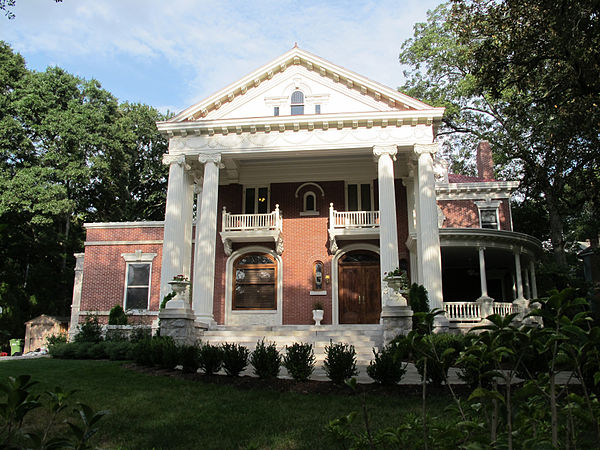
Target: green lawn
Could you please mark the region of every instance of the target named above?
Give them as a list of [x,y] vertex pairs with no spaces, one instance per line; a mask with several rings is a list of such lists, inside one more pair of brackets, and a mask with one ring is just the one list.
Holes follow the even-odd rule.
[[[276,392],[266,389],[247,390],[225,385],[215,385],[162,376],[151,376],[122,368],[120,363],[105,361],[83,361],[43,359],[0,362],[0,377],[3,379],[10,375],[29,374],[40,383],[37,387],[41,392],[59,385],[64,389],[78,389],[77,399],[97,409],[108,409],[112,413],[101,421],[101,428],[93,443],[104,448],[193,448],[203,449],[218,448],[254,448],[309,449],[333,448],[323,428],[331,420],[361,408],[361,396],[301,394]],[[378,396],[370,395],[366,398],[374,429],[395,425],[400,414],[419,411],[420,401],[417,396],[404,397],[397,395]],[[430,412],[446,406],[451,402],[446,396],[429,400]]]

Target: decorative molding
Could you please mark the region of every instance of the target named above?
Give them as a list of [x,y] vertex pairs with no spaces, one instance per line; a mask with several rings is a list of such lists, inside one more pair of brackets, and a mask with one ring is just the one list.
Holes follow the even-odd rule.
[[540,255],[542,251],[542,243],[537,239],[531,236],[521,233],[503,230],[499,230],[475,228],[443,228],[439,230],[441,247],[455,246],[460,247],[477,247],[484,246],[489,249],[492,248],[498,248],[513,251],[516,249],[531,256],[536,255]]
[[424,144],[420,144],[418,143],[414,145],[414,150],[415,154],[419,155],[425,154],[427,153],[432,155],[432,157],[438,152],[439,148],[439,146],[437,142],[436,143]]
[[84,244],[85,247],[92,246],[101,246],[122,245],[162,245],[164,240],[133,240],[127,241],[85,241]]
[[373,147],[373,152],[376,162],[382,155],[387,155],[391,157],[395,162],[398,151],[397,145],[377,145]]
[[118,222],[84,223],[84,228],[89,229],[104,229],[127,228],[164,228],[164,221],[140,221],[138,222]]
[[308,186],[313,186],[320,190],[322,198],[323,197],[325,196],[323,188],[318,184],[313,182],[307,182],[305,183],[304,183],[297,188],[295,192],[295,197],[298,198],[300,190]]
[[157,255],[157,253],[143,253],[142,250],[137,250],[132,253],[122,253],[121,255],[126,262],[151,262]]
[[182,166],[185,165],[185,155],[183,154],[164,154],[162,160],[163,165],[168,165],[177,164]]
[[513,191],[517,189],[519,185],[519,181],[495,181],[491,182],[448,183],[436,184],[435,190],[437,200],[479,200],[488,201],[506,199],[510,198]]
[[210,163],[212,163],[216,165],[220,168],[224,168],[224,166],[221,162],[221,154],[219,153],[199,153],[198,156],[198,161],[203,164]]

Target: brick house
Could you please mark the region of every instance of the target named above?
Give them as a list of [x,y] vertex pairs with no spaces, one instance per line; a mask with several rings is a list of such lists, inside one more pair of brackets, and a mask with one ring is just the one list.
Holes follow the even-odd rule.
[[513,232],[509,198],[519,183],[495,180],[490,145],[484,141],[477,147],[478,178],[451,174],[437,156],[436,130],[444,112],[295,47],[278,58],[157,127],[170,141],[164,163],[170,165],[165,222],[88,223],[84,253],[78,254],[70,329],[91,312],[105,320],[111,307],[118,303],[131,312],[139,323],[152,323],[158,318],[161,301],[171,290],[173,277],[181,274],[190,280],[187,290],[160,313],[166,319],[178,318],[188,322],[186,334],[224,328],[306,326],[313,324],[312,312],[315,301],[324,306],[323,325],[340,329],[358,324],[379,328],[398,299],[386,285],[385,274],[398,268],[407,272],[411,280],[427,287],[431,308],[443,308],[447,315],[438,317],[435,325],[443,329],[470,326],[492,310],[503,314],[526,307],[529,299],[537,298],[534,264],[541,244],[530,236]]

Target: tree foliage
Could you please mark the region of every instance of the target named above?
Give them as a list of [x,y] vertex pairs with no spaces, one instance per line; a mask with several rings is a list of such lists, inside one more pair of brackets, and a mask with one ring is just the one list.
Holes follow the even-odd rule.
[[156,130],[155,121],[165,119],[159,112],[145,105],[121,103],[96,80],[84,80],[56,67],[50,67],[43,72],[30,71],[26,68],[24,59],[3,42],[0,46],[0,305],[3,309],[0,325],[12,335],[22,334],[23,322],[41,313],[67,315],[72,289],[74,258],[73,253],[82,249],[83,237],[83,223],[95,221],[162,220],[166,183],[166,171],[160,161],[167,149],[167,142]]

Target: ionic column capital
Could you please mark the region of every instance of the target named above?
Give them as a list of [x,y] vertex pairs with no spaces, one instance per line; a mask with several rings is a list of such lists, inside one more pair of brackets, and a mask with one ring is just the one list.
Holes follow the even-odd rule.
[[439,147],[438,143],[433,143],[429,144],[415,144],[414,147],[414,152],[419,156],[425,154],[429,154],[434,155],[438,152],[439,148]]
[[179,164],[177,165],[184,166],[185,164],[185,155],[183,154],[164,154],[162,159],[162,163],[165,165]]
[[396,145],[375,145],[377,146],[373,146],[373,153],[376,161],[378,161],[381,156],[385,155],[390,156],[394,161],[398,150]]
[[219,153],[200,153],[198,156],[198,161],[203,164],[210,163],[216,164],[219,168],[223,168],[224,166],[221,162],[221,154]]

